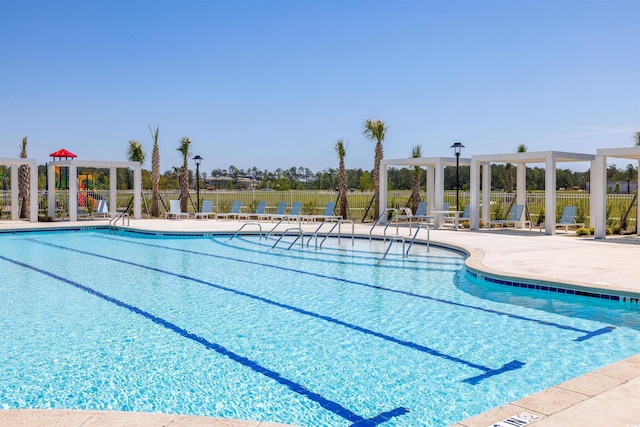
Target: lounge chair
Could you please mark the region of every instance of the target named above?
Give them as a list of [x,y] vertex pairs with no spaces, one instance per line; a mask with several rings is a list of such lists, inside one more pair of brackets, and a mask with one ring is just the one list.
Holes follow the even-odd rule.
[[336,206],[336,202],[329,202],[326,207],[324,213],[321,215],[300,215],[300,219],[303,221],[314,221],[318,220],[329,221],[334,221],[342,219],[342,216],[334,215],[334,211]]
[[189,216],[188,212],[182,212],[180,208],[180,201],[178,200],[170,200],[170,209],[169,211],[165,213],[167,219],[172,218],[179,219],[183,217],[189,218]]
[[98,217],[103,218],[105,218],[109,217],[109,212],[107,202],[105,199],[99,199],[98,201],[96,210],[91,214],[92,218]]
[[296,201],[298,202],[294,202],[291,208],[289,213],[285,215],[282,219],[287,219],[285,220],[289,221],[293,219],[298,219],[301,217],[301,213],[302,207],[303,206],[302,202]]
[[513,205],[510,214],[508,218],[503,220],[491,220],[489,223],[489,227],[492,224],[499,224],[502,228],[508,224],[513,224],[515,229],[517,224],[522,224],[523,228],[528,223],[531,230],[531,221],[523,219],[524,211],[524,205]]
[[207,219],[212,215],[213,215],[215,219],[215,212],[213,212],[213,201],[211,200],[204,200],[202,205],[202,209],[200,212],[196,212],[195,215],[195,219],[199,219],[202,218]]
[[243,219],[248,220],[252,218],[256,218],[258,221],[260,218],[260,216],[265,215],[266,203],[266,201],[259,201],[256,207],[256,208],[255,212],[251,213],[239,213],[237,217],[239,219]]
[[242,202],[238,200],[234,200],[231,207],[230,212],[226,213],[217,213],[216,216],[217,219],[223,217],[228,219],[233,217],[234,219],[238,219],[238,218],[241,213]]
[[[577,206],[564,206],[561,217],[559,221],[555,224],[556,228],[559,227],[564,227],[567,233],[569,227],[573,227],[577,228],[586,226],[584,223],[576,223],[575,218],[577,214]],[[545,227],[545,223],[541,223],[539,226],[540,232]]]
[[258,221],[263,220],[269,220],[273,221],[275,219],[282,219],[285,215],[286,217],[287,202],[283,201],[280,201],[277,206],[275,213],[264,213],[260,215],[258,215]]
[[434,217],[435,216],[427,214],[428,202],[419,202],[414,215],[410,208],[404,208],[404,213],[399,212],[395,217],[397,221],[405,220],[409,222],[411,227],[412,222],[420,223],[421,222],[426,222],[433,225]]

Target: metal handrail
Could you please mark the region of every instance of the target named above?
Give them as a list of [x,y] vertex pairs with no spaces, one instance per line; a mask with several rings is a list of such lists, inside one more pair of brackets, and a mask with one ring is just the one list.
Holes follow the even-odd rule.
[[243,228],[249,225],[257,225],[259,228],[259,237],[261,241],[262,239],[262,234],[263,236],[262,230],[262,226],[260,223],[250,222],[248,223],[244,223],[229,240],[231,240],[237,236]]
[[[405,254],[405,257],[408,257],[410,249],[415,241],[419,232],[422,227],[418,222],[416,229],[416,231],[413,236],[413,237],[410,242]],[[430,229],[429,224],[427,224],[423,227],[425,227],[427,231],[427,238],[426,242],[427,246],[427,252],[429,252],[430,248]]]
[[300,216],[298,215],[286,215],[281,218],[276,224],[266,235],[265,239],[268,239],[269,237],[275,230],[283,221],[293,219],[297,219],[298,223],[300,223]]
[[393,211],[394,212],[394,216],[395,218],[397,209],[393,208],[386,208],[383,212],[376,220],[372,226],[370,230],[370,240],[372,240],[372,234],[376,226],[377,226],[381,219],[387,215],[387,212]]
[[109,222],[108,223],[108,227],[111,229],[115,229],[118,220],[122,218],[122,223],[124,227],[124,222],[124,218],[128,219],[127,220],[127,224],[125,225],[129,226],[130,225],[128,212],[120,212],[122,213],[117,213],[114,217],[110,218]]
[[391,247],[396,240],[402,240],[403,247],[402,250],[402,255],[404,259],[406,257],[405,250],[405,237],[400,235],[397,235],[390,238],[390,242],[383,256],[375,265],[379,265],[386,257]]
[[289,228],[285,230],[271,248],[272,249],[276,247],[277,245],[287,233],[291,230],[298,230],[298,235],[290,245],[287,249],[288,250],[296,243],[298,239],[303,238],[302,243],[300,244],[304,245],[303,231],[301,227],[299,226],[297,227]]
[[[321,242],[320,244],[320,248],[322,248],[322,245],[327,238],[335,228],[337,225],[338,227],[338,244],[340,243],[341,233],[341,225],[343,222],[347,223],[351,223],[352,227],[352,246],[354,246],[355,236],[355,228],[354,223],[352,220],[346,219],[341,219],[337,221],[337,222],[329,231],[325,236]],[[317,243],[317,237],[316,239],[316,245]]]

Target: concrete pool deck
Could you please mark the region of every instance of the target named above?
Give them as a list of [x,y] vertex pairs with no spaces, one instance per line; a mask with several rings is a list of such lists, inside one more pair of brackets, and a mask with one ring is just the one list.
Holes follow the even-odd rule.
[[[576,237],[573,232],[548,236],[537,231],[519,230],[482,230],[478,231],[442,229],[429,231],[432,242],[463,249],[468,252],[467,266],[482,273],[526,280],[558,282],[588,291],[609,292],[640,299],[640,236],[613,237],[603,240]],[[629,358],[458,423],[457,427],[486,427],[524,411],[539,416],[536,426],[614,426],[627,427],[640,424],[640,354]],[[278,426],[273,423],[158,414],[86,411],[0,410],[0,425],[17,426],[90,426],[143,425],[251,427]],[[128,228],[147,231],[202,232],[236,232],[245,221],[144,219],[130,221]],[[75,222],[31,223],[20,221],[0,221],[0,231],[20,229],[37,229],[103,226],[109,224],[105,219]],[[354,224],[356,235],[369,236],[371,224]],[[318,224],[301,224],[306,232],[313,232]],[[351,225],[344,224],[343,234],[351,234]],[[374,235],[382,236],[384,227],[377,226]],[[400,227],[399,233],[407,237],[408,229]],[[257,232],[257,225],[244,229],[249,232]],[[387,231],[391,236],[397,232],[393,225]],[[266,231],[273,227],[273,223],[264,223]],[[420,231],[419,238],[426,238],[426,231]]]

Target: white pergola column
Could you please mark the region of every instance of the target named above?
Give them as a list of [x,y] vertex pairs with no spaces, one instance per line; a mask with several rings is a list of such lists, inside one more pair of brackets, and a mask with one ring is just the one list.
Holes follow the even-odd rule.
[[594,212],[596,211],[597,207],[596,199],[594,191],[594,184],[597,179],[596,168],[597,168],[596,164],[596,160],[592,160],[590,163],[590,176],[589,181],[590,179],[589,200],[589,209],[590,215],[588,227],[594,227]]
[[526,163],[517,163],[516,182],[516,203],[520,205],[526,205]]
[[19,165],[12,164],[10,168],[11,186],[11,220],[19,220]]
[[[640,236],[640,201],[637,197],[636,202],[636,227],[637,235]],[[638,160],[637,163],[638,176],[637,177],[637,184],[636,193],[640,195],[640,160]]]
[[472,159],[470,166],[470,230],[479,230],[480,198],[480,166],[479,162]]
[[[435,207],[434,205],[435,210],[443,210],[444,206],[444,165],[442,161],[438,161],[435,166]],[[437,229],[441,227],[443,222],[442,215],[437,215],[436,218],[437,223],[436,225]]]
[[[382,217],[380,221],[381,224],[387,224],[387,216],[382,214],[387,206],[388,176],[388,172],[387,170],[388,166],[385,162],[381,162],[379,170],[380,193],[378,194],[381,212],[379,213]],[[374,218],[374,223],[377,219],[379,218]]]
[[491,219],[491,187],[492,189],[491,180],[491,163],[482,163],[482,175],[483,173],[482,182],[482,221],[488,225]]
[[435,188],[435,167],[426,167],[427,183],[427,198],[428,206],[427,213],[429,213],[435,209],[435,193],[436,195]]
[[30,164],[30,223],[38,223],[38,213],[39,209],[38,202],[38,170],[37,161],[33,160]]
[[546,158],[545,165],[545,235],[555,235],[556,227],[556,164],[554,156],[550,156]]
[[48,216],[55,220],[55,209],[56,205],[55,190],[55,165],[50,164],[47,168],[47,190],[48,212]]
[[110,167],[109,170],[109,204],[108,202],[109,214],[111,216],[115,216],[117,209],[117,167]]
[[78,205],[78,187],[77,166],[73,163],[69,165],[69,176],[68,180],[69,188],[69,215],[70,221],[77,221]]
[[595,177],[592,182],[591,189],[591,199],[594,199],[594,207],[591,214],[591,224],[594,228],[594,237],[597,239],[604,239],[606,235],[606,173],[607,169],[606,165],[607,157],[603,155],[597,154],[595,161]]
[[141,167],[139,163],[134,167],[134,198],[133,196],[134,204],[134,219],[141,219],[141,204],[142,188]]

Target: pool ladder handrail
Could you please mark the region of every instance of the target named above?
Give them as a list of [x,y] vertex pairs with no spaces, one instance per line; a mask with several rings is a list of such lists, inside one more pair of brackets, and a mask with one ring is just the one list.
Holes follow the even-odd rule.
[[298,239],[302,238],[301,245],[304,246],[304,233],[302,227],[298,226],[299,227],[295,227],[289,228],[283,231],[280,236],[271,248],[271,249],[275,248],[285,235],[291,230],[296,230],[298,231],[298,235],[294,240],[289,246],[287,249],[288,251],[298,240]]
[[351,223],[352,227],[352,231],[351,235],[352,241],[352,246],[354,246],[355,234],[355,226],[353,221],[348,219],[329,220],[325,219],[307,241],[307,248],[309,246],[311,239],[315,238],[315,246],[317,250],[318,244],[317,242],[320,229],[324,226],[325,223],[335,223],[331,228],[324,236],[320,244],[320,249],[323,243],[335,228],[338,227],[338,243],[340,243],[341,235],[341,223]]
[[411,239],[409,243],[409,247],[405,250],[405,246],[406,240],[405,236],[400,235],[396,235],[390,238],[390,242],[383,256],[375,265],[379,265],[386,257],[394,242],[398,240],[402,240],[403,246],[402,253],[402,257],[405,258],[409,256],[409,252],[414,243],[421,228],[425,227],[427,231],[427,237],[426,241],[427,247],[427,252],[429,252],[430,246],[430,229],[428,223],[424,226],[417,224],[416,231]]
[[[375,228],[383,217],[386,217],[388,212],[394,212],[393,216],[392,217],[392,221],[397,217],[398,213],[399,210],[395,208],[386,208],[383,212],[376,220],[373,224],[370,230],[370,240],[372,240],[372,234]],[[388,227],[391,223],[391,220],[386,226],[384,230],[384,240],[386,240],[386,231]]]
[[109,229],[115,231],[117,223],[118,220],[122,218],[122,224],[124,227],[124,223],[125,217],[127,220],[127,224],[125,225],[129,226],[130,225],[128,212],[122,212],[118,213],[113,217],[109,219],[108,225]]
[[299,222],[297,223],[300,224],[300,216],[298,215],[287,215],[282,217],[270,231],[266,233],[265,239],[268,239],[269,237],[283,221],[287,220],[288,221],[291,219],[295,219]]
[[261,224],[257,222],[248,222],[243,224],[229,240],[229,241],[236,237],[246,226],[251,225],[257,225],[259,228],[259,239],[262,240],[263,233]]

